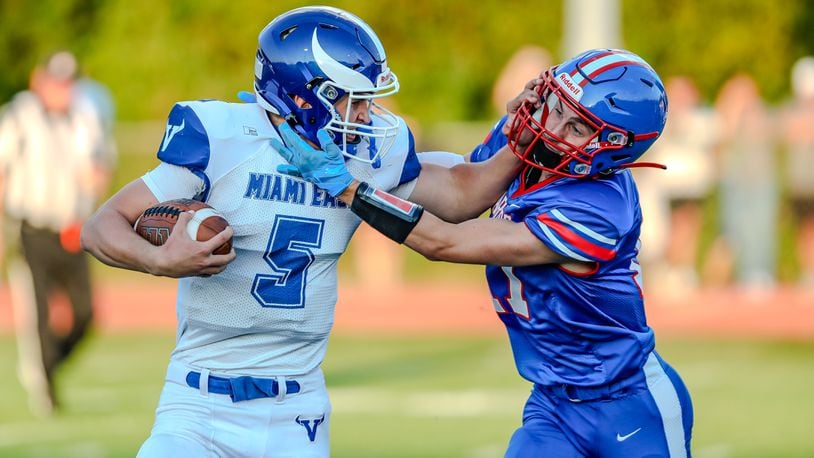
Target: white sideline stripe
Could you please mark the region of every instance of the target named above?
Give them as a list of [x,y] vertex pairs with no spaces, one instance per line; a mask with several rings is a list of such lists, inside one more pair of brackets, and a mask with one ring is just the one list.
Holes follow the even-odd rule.
[[686,457],[686,450],[684,444],[684,433],[680,401],[671,380],[660,364],[654,353],[651,352],[643,369],[646,377],[648,387],[661,415],[670,457]]

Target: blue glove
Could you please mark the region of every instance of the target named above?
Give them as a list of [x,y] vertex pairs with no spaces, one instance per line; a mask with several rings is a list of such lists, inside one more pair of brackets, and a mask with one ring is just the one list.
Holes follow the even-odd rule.
[[254,92],[244,91],[239,91],[237,94],[237,98],[241,101],[245,103],[256,103],[256,95]]
[[282,123],[278,129],[286,145],[283,145],[278,139],[271,139],[271,144],[289,164],[278,165],[277,172],[300,177],[316,185],[335,197],[342,193],[352,183],[354,179],[347,169],[343,154],[326,130],[320,129],[317,134],[322,150],[318,150],[313,147],[290,127],[287,123]]

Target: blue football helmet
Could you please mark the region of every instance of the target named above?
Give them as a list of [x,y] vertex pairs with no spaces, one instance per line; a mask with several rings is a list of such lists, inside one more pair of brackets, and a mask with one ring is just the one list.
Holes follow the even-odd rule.
[[[660,77],[642,58],[626,50],[598,49],[585,52],[557,66],[552,67],[545,73],[543,85],[538,88],[543,105],[538,109],[526,103],[521,106],[512,123],[509,135],[509,146],[528,166],[547,171],[555,175],[575,178],[592,176],[631,166],[659,137],[665,125],[667,112],[667,97]],[[578,114],[595,133],[582,145],[570,144],[545,128],[546,119],[556,101],[560,101]],[[526,148],[518,146],[519,136],[529,130],[534,136]]]
[[[359,18],[345,11],[330,7],[303,7],[288,12],[274,19],[260,33],[255,68],[255,91],[258,103],[267,110],[283,117],[297,131],[311,141],[318,145],[317,130],[324,128],[329,131],[346,156],[369,163],[375,162],[385,155],[394,142],[401,120],[389,111],[374,103],[375,99],[395,94],[399,88],[397,77],[387,66],[385,51],[375,32]],[[370,104],[372,123],[359,123],[349,119],[353,103],[360,101]],[[356,147],[363,139],[367,142],[369,154],[357,154]],[[348,96],[347,110],[340,114],[334,105]],[[309,107],[301,109],[294,101],[293,96],[298,96],[308,103]]]

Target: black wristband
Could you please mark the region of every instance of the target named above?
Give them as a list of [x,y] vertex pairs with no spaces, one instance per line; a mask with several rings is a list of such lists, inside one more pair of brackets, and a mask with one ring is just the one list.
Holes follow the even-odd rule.
[[389,238],[402,244],[409,234],[418,223],[424,210],[422,206],[399,198],[383,191],[372,187],[363,182],[357,187],[351,207],[351,211],[372,227]]

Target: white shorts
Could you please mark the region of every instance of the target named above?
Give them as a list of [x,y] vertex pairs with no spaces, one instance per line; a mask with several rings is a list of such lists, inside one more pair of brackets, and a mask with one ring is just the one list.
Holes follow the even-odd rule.
[[274,396],[234,401],[230,395],[215,392],[223,391],[232,384],[231,377],[171,361],[156,413],[156,419],[150,436],[139,451],[138,458],[179,456],[198,457],[329,457],[329,423],[331,408],[321,368],[302,376],[265,378],[249,380],[249,385],[261,387],[275,385]]

